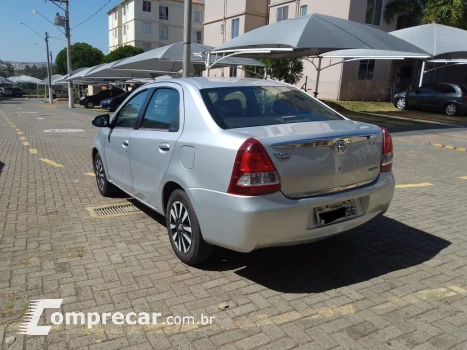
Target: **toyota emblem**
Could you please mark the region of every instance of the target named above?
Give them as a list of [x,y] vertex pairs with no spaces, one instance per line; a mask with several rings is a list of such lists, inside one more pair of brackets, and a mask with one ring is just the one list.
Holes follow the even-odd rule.
[[338,140],[332,145],[332,149],[335,154],[344,154],[347,149],[347,144],[342,140]]

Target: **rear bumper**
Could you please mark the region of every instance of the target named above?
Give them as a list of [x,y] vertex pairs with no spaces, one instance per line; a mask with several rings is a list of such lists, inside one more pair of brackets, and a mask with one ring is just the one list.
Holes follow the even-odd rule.
[[[242,252],[249,252],[255,249],[267,247],[303,244],[341,233],[361,225],[378,215],[386,212],[389,206],[393,196],[395,184],[392,172],[380,174],[377,180],[372,184],[356,189],[330,195],[297,200],[290,199],[279,193],[257,197],[247,197],[237,196],[201,189],[189,189],[187,192],[195,208],[205,241],[211,244]],[[316,207],[337,203],[352,199],[356,200],[360,216],[350,220],[320,227],[314,214]]]

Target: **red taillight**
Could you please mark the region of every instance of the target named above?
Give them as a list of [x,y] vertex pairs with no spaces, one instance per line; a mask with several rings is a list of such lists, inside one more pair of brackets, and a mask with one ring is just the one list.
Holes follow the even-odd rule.
[[281,186],[276,169],[263,145],[257,139],[251,138],[244,142],[238,151],[233,168],[230,184],[228,189],[228,193],[237,195],[252,196],[264,195],[280,191]]
[[381,172],[387,172],[392,170],[393,158],[393,145],[391,136],[389,132],[386,128],[382,127],[381,128],[383,132],[383,148],[382,155],[381,168]]
[[467,101],[467,95],[463,95],[463,100],[466,101]]

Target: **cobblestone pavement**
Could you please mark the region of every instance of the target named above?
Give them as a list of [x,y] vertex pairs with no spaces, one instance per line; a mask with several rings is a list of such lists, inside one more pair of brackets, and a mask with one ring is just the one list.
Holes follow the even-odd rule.
[[[128,201],[124,198],[104,198],[99,195],[92,172],[90,151],[96,131],[89,123],[96,112],[77,109],[70,112],[64,104],[52,106],[31,100],[0,100],[0,279],[0,348],[20,349],[289,349],[467,349],[467,160],[467,152],[428,145],[467,138],[467,132],[462,128],[436,130],[433,123],[420,124],[417,132],[394,134],[396,191],[392,206],[386,215],[350,232],[309,245],[262,250],[246,255],[218,249],[211,262],[199,268],[185,267],[173,254],[161,217],[148,209],[130,215],[99,219],[91,218],[85,208]],[[207,315],[215,318],[211,325],[157,326],[131,326],[99,325],[89,329],[83,326],[53,326],[48,336],[17,335],[16,331],[30,300],[63,298],[62,312],[160,312],[164,321],[168,316]],[[81,129],[76,132],[44,132],[51,129]],[[45,321],[49,326],[52,309],[47,309]],[[227,303],[229,308],[219,309],[220,303]]]

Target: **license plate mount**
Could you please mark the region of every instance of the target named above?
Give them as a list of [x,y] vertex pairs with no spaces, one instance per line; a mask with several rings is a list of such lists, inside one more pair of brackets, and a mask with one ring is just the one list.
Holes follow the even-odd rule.
[[355,199],[342,202],[336,203],[316,208],[315,211],[318,222],[320,226],[329,225],[335,223],[349,220],[354,218],[358,216],[358,211]]

